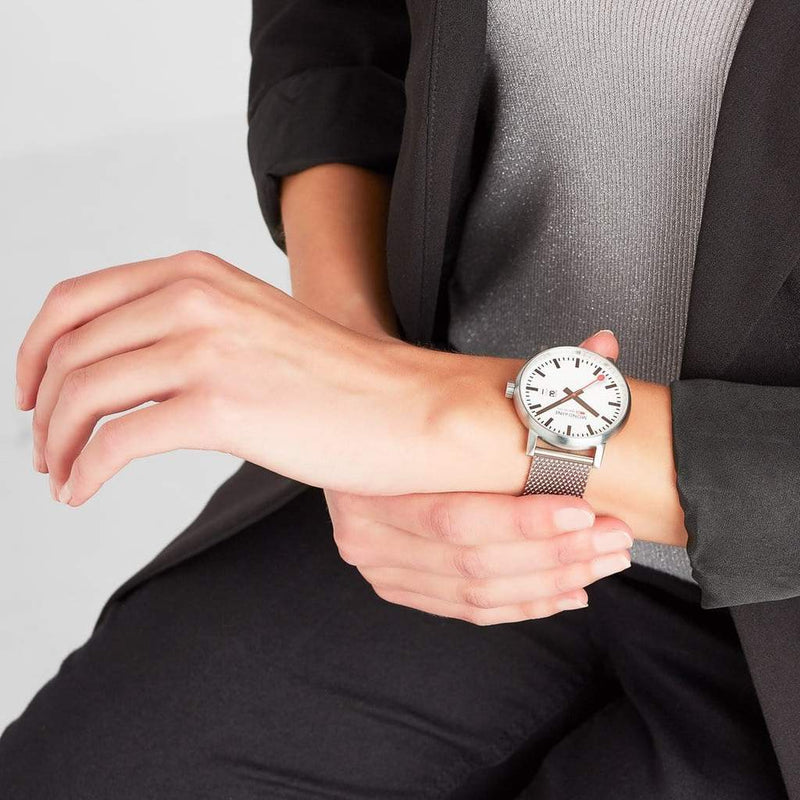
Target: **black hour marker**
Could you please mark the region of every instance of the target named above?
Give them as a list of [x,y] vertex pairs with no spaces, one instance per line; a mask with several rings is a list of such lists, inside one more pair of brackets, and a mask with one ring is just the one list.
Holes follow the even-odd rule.
[[529,407],[532,409],[532,410],[540,407],[542,405],[540,404],[534,404]]
[[577,369],[580,365],[580,358],[576,357],[575,362],[575,366]]
[[612,424],[612,420],[603,415],[601,417],[606,423],[611,424]]
[[538,391],[538,388],[533,386],[527,386],[526,389],[528,391]]
[[587,425],[587,429],[590,435],[594,435],[594,432],[591,426],[589,425]]
[[567,425],[566,434],[568,436],[572,435],[571,434],[571,425]]
[[605,388],[608,389],[616,388],[616,384],[612,383],[613,384],[606,384]]
[[539,369],[535,369],[534,372],[535,372],[541,376],[543,377],[546,375]]
[[550,417],[544,424],[545,426],[549,426],[553,421],[553,417]]
[[599,368],[598,366],[593,372],[592,374],[595,375],[597,375],[601,370],[600,366]]
[[555,358],[554,357],[553,362],[556,368],[560,369],[560,365],[557,359]]
[[609,402],[608,405],[618,407],[621,405],[619,402]]

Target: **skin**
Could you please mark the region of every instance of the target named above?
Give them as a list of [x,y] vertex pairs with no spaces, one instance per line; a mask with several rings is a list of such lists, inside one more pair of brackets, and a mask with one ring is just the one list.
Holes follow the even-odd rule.
[[[33,411],[34,467],[50,475],[52,494],[68,505],[80,506],[132,459],[180,448],[224,451],[325,490],[340,553],[388,601],[485,625],[540,617],[585,604],[588,583],[629,566],[630,536],[685,546],[686,534],[675,487],[668,388],[631,379],[632,409],[627,426],[609,445],[602,469],[592,473],[584,499],[554,496],[518,497],[530,463],[524,452],[525,432],[503,390],[523,361],[438,352],[399,341],[386,285],[385,232],[390,185],[383,176],[349,165],[324,164],[284,178],[281,202],[294,298],[213,255],[197,251],[104,269],[71,278],[53,287],[23,338],[17,358],[18,406]],[[582,342],[589,349],[616,358],[618,343],[611,332],[599,332]],[[105,415],[122,413],[96,426]]]

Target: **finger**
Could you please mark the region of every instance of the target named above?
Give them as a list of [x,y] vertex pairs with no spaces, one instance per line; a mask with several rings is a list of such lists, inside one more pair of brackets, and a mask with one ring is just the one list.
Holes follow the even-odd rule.
[[187,393],[160,403],[149,405],[109,420],[100,426],[73,463],[69,478],[62,488],[58,500],[74,507],[85,502],[108,480],[134,459],[183,448],[204,449],[198,446],[196,432],[203,423],[203,412],[200,405]]
[[619,349],[619,344],[614,333],[609,330],[600,330],[581,342],[580,346],[593,351],[607,358],[614,360],[618,359]]
[[497,608],[483,609],[429,597],[411,592],[381,587],[373,587],[374,592],[386,601],[437,616],[458,619],[482,626],[544,618],[564,611],[585,608],[589,602],[585,592],[581,590],[546,599]]
[[152,346],[116,355],[69,373],[66,377],[50,418],[44,449],[44,454],[56,492],[67,477],[73,462],[89,438],[98,420],[106,415],[129,410],[147,401],[160,401],[172,397],[183,387],[187,370],[182,365],[183,353],[178,341],[163,340]]
[[419,593],[427,596],[480,608],[493,608],[553,597],[588,585],[599,579],[623,570],[630,566],[630,555],[625,551],[600,556],[588,562],[580,562],[527,575],[485,579],[466,578],[435,575],[408,569],[390,567],[358,568],[362,575],[374,586],[379,585]]
[[356,517],[371,521],[378,520],[395,528],[428,538],[462,545],[545,538],[563,532],[591,527],[594,521],[594,513],[590,504],[583,499],[564,495],[538,495],[514,496],[492,493],[455,492],[449,493],[362,497],[350,495],[347,500],[347,510]]
[[530,541],[491,542],[479,545],[462,545],[436,541],[393,529],[383,535],[375,530],[346,534],[337,541],[347,562],[362,567],[397,567],[442,575],[470,578],[484,578],[525,575],[571,563],[589,561],[599,555],[629,549],[633,543],[630,527],[614,517],[597,517],[593,528],[556,535],[550,538]]
[[258,282],[255,278],[210,254],[196,251],[189,251],[184,253],[105,268],[62,281],[52,288],[25,335],[18,350],[16,372],[17,382],[22,394],[21,408],[29,409],[33,407],[40,382],[46,368],[48,356],[56,340],[67,332],[112,309],[143,296],[184,277],[195,277],[223,285],[242,277]]
[[38,389],[32,422],[33,430],[34,460],[40,472],[48,471],[43,452],[51,415],[67,374],[120,353],[146,347],[172,334],[181,333],[213,321],[216,315],[216,304],[209,299],[209,292],[217,291],[207,283],[193,277],[182,279],[112,309],[65,333],[56,340],[47,358],[46,369]]

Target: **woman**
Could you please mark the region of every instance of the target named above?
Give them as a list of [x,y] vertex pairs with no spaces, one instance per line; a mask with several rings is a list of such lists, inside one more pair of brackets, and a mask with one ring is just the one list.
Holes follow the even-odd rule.
[[[385,154],[413,147],[418,107],[411,104],[399,147],[396,115],[374,113],[375,125],[337,154],[343,130],[322,125],[398,88],[422,13],[417,3],[408,29],[404,4],[330,6],[256,5],[250,153],[270,231],[289,256],[295,301],[214,256],[195,252],[92,273],[56,287],[33,322],[19,353],[20,407],[34,411],[36,457],[60,501],[79,506],[131,458],[182,446],[225,450],[290,478],[276,510],[195,534],[183,558],[113,597],[94,633],[0,739],[0,782],[4,797],[619,797],[784,798],[785,789],[730,614],[725,608],[704,609],[685,554],[687,536],[674,473],[669,382],[677,374],[702,197],[725,74],[750,7],[745,1],[699,6],[632,2],[602,9],[576,2],[530,4],[488,0],[487,65],[475,140],[480,166],[447,267],[447,344],[470,355],[413,346],[401,339],[387,285],[384,230],[390,203]],[[622,336],[601,329],[581,344],[620,362],[632,389],[631,415],[579,498],[556,494],[518,497],[529,467],[521,425],[501,390],[528,356],[548,345],[572,343],[609,324]],[[88,439],[99,416],[159,401],[105,423]],[[323,63],[319,73],[296,64],[310,53]],[[329,141],[326,153],[302,149]],[[354,69],[355,54],[374,59]]]

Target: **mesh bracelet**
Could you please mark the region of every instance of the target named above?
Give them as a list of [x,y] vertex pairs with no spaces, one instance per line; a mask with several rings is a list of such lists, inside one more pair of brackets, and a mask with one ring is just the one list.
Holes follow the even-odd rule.
[[537,449],[531,459],[531,464],[522,495],[537,494],[563,494],[582,498],[593,462],[591,457],[557,451],[546,452]]

